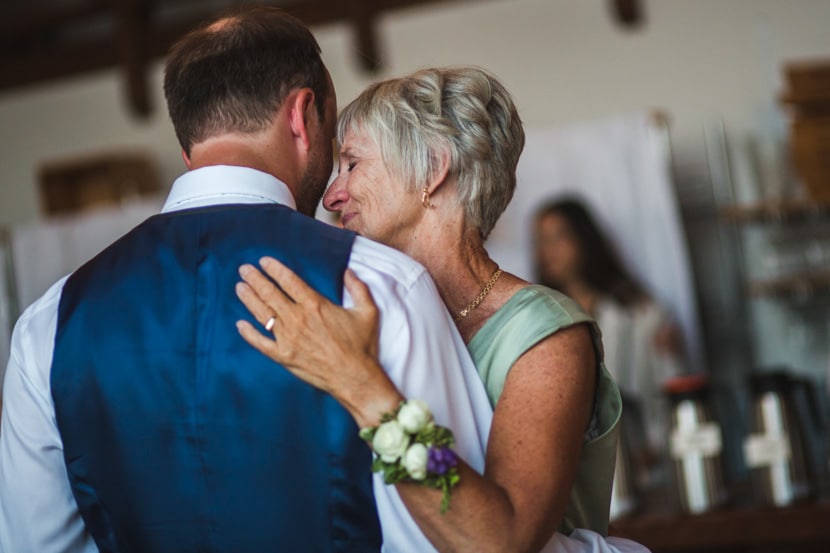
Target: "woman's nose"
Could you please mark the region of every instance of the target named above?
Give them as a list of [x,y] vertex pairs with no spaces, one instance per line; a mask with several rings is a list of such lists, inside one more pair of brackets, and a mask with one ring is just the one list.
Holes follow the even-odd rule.
[[348,199],[348,195],[345,184],[345,180],[342,176],[338,175],[334,180],[324,195],[323,200],[323,205],[326,210],[334,212],[341,210]]

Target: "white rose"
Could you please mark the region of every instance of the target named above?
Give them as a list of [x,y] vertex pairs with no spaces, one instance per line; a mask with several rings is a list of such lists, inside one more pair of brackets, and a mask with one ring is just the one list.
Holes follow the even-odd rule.
[[423,480],[426,476],[427,472],[428,454],[428,450],[426,446],[420,443],[416,443],[408,448],[403,458],[403,463],[404,467],[412,478],[416,480]]
[[432,419],[432,415],[427,404],[420,400],[409,400],[401,407],[397,416],[397,420],[406,431],[412,434],[416,433],[423,429]]
[[405,453],[409,442],[409,437],[402,427],[397,421],[393,420],[380,425],[374,435],[372,442],[373,449],[380,457],[383,461],[391,463],[394,462]]

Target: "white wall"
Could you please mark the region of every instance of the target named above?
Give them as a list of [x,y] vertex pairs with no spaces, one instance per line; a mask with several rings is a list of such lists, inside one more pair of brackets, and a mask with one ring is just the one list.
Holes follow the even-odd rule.
[[[529,128],[592,119],[608,114],[659,107],[671,115],[674,133],[681,142],[697,140],[702,119],[721,116],[731,131],[749,132],[769,124],[770,113],[778,113],[774,98],[780,93],[780,67],[783,60],[830,56],[830,4],[827,0],[646,0],[647,25],[636,32],[622,30],[611,21],[607,0],[470,0],[397,12],[382,19],[379,32],[385,58],[384,71],[374,76],[363,74],[353,54],[354,43],[351,28],[340,25],[315,28],[343,104],[372,80],[411,71],[425,65],[479,64],[501,76],[513,92]],[[36,171],[40,162],[115,147],[146,148],[156,156],[166,183],[182,170],[175,139],[162,105],[160,63],[153,64],[151,74],[156,110],[148,121],[134,121],[125,106],[118,72],[108,71],[0,95],[0,223],[15,223],[36,217],[38,209]]]

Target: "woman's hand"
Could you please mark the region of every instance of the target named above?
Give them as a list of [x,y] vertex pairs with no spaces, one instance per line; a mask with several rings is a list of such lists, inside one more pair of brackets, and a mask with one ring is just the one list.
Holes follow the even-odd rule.
[[265,336],[246,321],[237,321],[238,331],[248,343],[273,360],[281,364],[302,380],[333,395],[350,411],[360,426],[376,425],[381,413],[391,410],[403,399],[381,368],[378,360],[379,328],[379,311],[368,288],[349,268],[345,274],[345,285],[354,300],[354,308],[346,309],[332,303],[315,291],[287,267],[275,259],[265,256],[260,261],[261,267],[279,287],[252,265],[241,265],[239,272],[243,280],[235,286],[238,297],[261,324],[265,325],[273,317],[273,325],[270,329],[275,339]]

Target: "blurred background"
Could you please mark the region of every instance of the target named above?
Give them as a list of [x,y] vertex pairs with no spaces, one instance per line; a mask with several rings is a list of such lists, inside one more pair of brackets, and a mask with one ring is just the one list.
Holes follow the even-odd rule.
[[[475,64],[498,74],[513,94],[529,134],[515,199],[487,244],[502,266],[532,280],[538,280],[534,217],[541,204],[567,196],[583,202],[627,269],[678,333],[675,355],[653,371],[609,366],[619,378],[630,378],[631,413],[652,413],[629,421],[618,468],[619,487],[614,502],[615,532],[640,540],[655,551],[830,551],[828,464],[830,326],[830,2],[823,0],[285,0],[276,2],[308,23],[319,41],[342,107],[373,81],[433,65]],[[5,366],[11,327],[20,313],[58,278],[71,271],[137,223],[158,210],[172,181],[185,170],[161,91],[163,56],[172,41],[198,22],[232,4],[222,0],[5,0],[0,6],[0,368]]]

